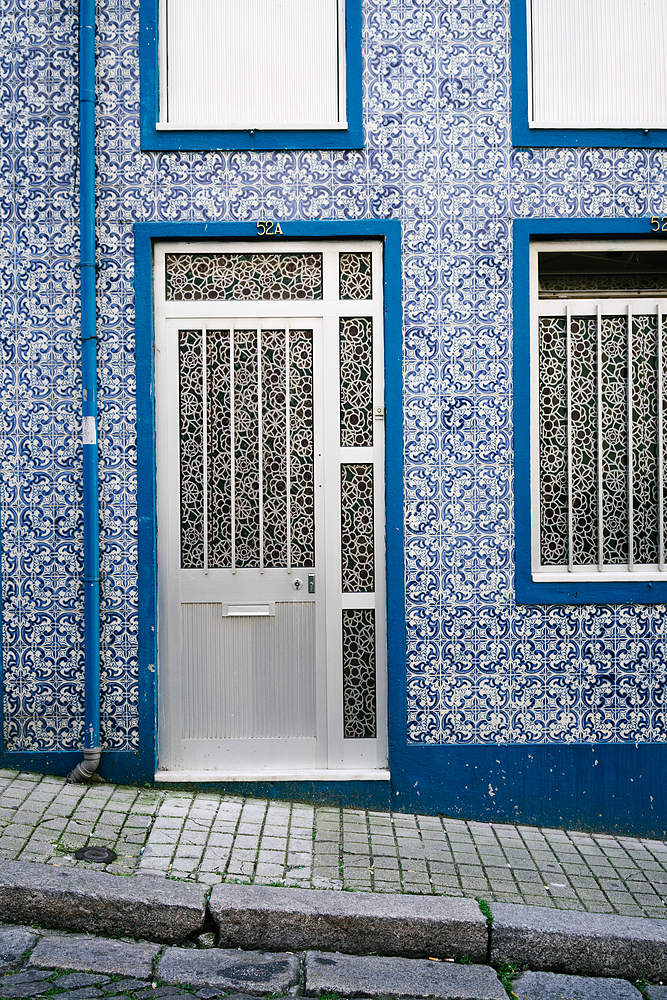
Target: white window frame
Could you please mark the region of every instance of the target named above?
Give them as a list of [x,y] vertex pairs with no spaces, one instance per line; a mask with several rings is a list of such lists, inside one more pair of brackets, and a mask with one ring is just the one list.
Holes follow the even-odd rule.
[[338,18],[338,121],[300,123],[288,122],[277,123],[256,121],[236,122],[210,122],[204,123],[172,122],[168,121],[168,97],[167,46],[167,5],[170,0],[159,0],[158,56],[159,60],[159,119],[155,125],[156,131],[211,131],[264,130],[291,131],[348,130],[347,110],[346,35],[345,0],[337,0]]
[[[658,489],[660,545],[661,560],[659,564],[637,567],[631,562],[625,565],[572,566],[566,567],[542,566],[540,538],[541,520],[540,446],[539,423],[540,397],[539,372],[539,316],[544,315],[566,315],[568,299],[539,299],[538,278],[538,256],[540,252],[611,252],[621,250],[663,250],[651,240],[631,241],[625,240],[569,241],[565,242],[545,241],[532,241],[530,248],[530,475],[531,491],[531,569],[533,582],[617,582],[666,581],[667,569],[664,558],[667,523],[665,512],[667,496],[663,495],[665,444],[664,438],[663,389],[663,373],[659,364],[657,391],[658,395]],[[643,297],[636,297],[642,304],[642,313],[658,312],[660,326],[663,316],[667,316],[667,299]],[[576,298],[578,314],[595,315],[597,305],[604,296],[595,298]],[[619,301],[609,297],[610,302]]]

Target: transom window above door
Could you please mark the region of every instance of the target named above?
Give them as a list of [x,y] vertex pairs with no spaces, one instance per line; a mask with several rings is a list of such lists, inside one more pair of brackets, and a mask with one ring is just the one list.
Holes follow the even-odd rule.
[[361,145],[360,0],[212,0],[141,0],[142,24],[142,141],[145,148],[347,148]]
[[532,572],[534,581],[603,581],[662,580],[667,572],[665,560],[665,408],[667,388],[667,253],[645,244],[544,244],[532,246],[532,388],[531,392]]

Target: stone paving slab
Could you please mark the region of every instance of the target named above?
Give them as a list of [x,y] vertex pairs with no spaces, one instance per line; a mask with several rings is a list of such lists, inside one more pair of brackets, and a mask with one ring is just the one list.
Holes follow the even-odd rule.
[[514,981],[512,987],[516,1000],[592,1000],[641,1000],[641,993],[630,983],[625,980],[616,978],[602,978],[562,975],[545,972],[525,972]]
[[436,998],[440,1000],[507,1000],[507,996],[493,969],[479,965],[459,965],[452,963],[419,959],[379,957],[365,957],[309,951],[306,956],[305,975],[305,996],[316,997],[323,993],[349,997]]
[[36,922],[41,926],[77,931],[113,934],[121,927],[124,934],[144,937],[164,942],[180,942],[191,933],[203,928],[206,903],[204,886],[161,882],[150,879],[127,879],[103,872],[56,867],[52,865],[0,861],[0,920],[20,917],[21,921]]
[[221,946],[251,949],[302,951],[308,949],[369,954],[462,958],[466,956],[479,963],[486,960],[488,945],[487,921],[474,900],[362,893],[324,892],[315,890],[226,884],[213,887],[209,904],[211,914],[219,929]]
[[645,987],[645,991],[650,1000],[667,1000],[667,986],[661,984],[656,985],[648,985]]
[[112,784],[67,785],[63,778],[0,769],[0,858],[90,870],[90,863],[75,860],[74,851],[87,844],[113,848],[119,857],[106,871],[191,881],[207,886],[237,882],[379,893],[479,897],[488,901],[661,919],[667,919],[667,841],[500,824],[476,823],[439,817],[313,806],[199,792],[128,788]]
[[44,968],[64,969],[114,974],[147,979],[152,971],[152,966],[159,949],[157,945],[141,942],[128,942],[84,935],[71,935],[49,934],[40,939],[29,958],[29,965]]
[[5,926],[0,928],[0,971],[10,963],[17,961],[22,954],[34,946],[39,936],[38,932],[30,928],[15,926]]
[[661,921],[628,917],[557,911],[545,908],[494,903],[490,956],[492,964],[510,963],[547,971],[580,972],[596,976],[644,977],[653,980],[667,980],[667,924]]
[[241,990],[253,996],[282,993],[297,984],[299,977],[299,965],[297,956],[284,953],[246,952],[225,949],[193,950],[178,948],[168,948],[158,963],[157,974],[167,982],[202,987],[219,987],[226,990]]

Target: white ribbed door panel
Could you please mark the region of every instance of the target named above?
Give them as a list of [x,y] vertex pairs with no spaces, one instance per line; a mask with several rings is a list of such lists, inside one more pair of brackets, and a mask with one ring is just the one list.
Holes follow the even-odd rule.
[[667,34],[667,2],[663,0],[528,0],[532,43],[532,107],[531,124],[537,127],[664,127],[667,123],[667,63],[664,52],[664,40]]
[[162,117],[163,122],[185,126],[212,125],[223,127],[298,127],[339,124],[339,21],[338,0],[198,0],[166,0],[162,28],[166,36],[166,91]]

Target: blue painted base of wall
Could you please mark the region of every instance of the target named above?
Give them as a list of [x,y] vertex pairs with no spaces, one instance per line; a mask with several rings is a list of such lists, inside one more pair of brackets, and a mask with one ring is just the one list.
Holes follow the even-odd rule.
[[448,816],[485,822],[503,822],[667,839],[667,744],[613,745],[578,745],[434,747],[404,748],[392,754],[392,810],[404,812],[442,813]]
[[[132,785],[140,784],[151,787],[154,771],[154,758],[150,755],[137,752],[103,751],[98,772],[99,776],[108,782]],[[42,753],[12,752],[0,752],[0,767],[17,770],[62,776],[68,775],[82,759],[82,752],[46,752]]]
[[180,789],[202,791],[212,791],[229,795],[244,796],[283,801],[295,801],[320,806],[343,807],[384,811],[389,811],[391,798],[390,781],[322,781],[246,782],[182,783],[162,783],[156,780],[155,787],[165,789]]
[[[392,783],[372,781],[329,782],[303,781],[276,782],[154,783],[150,755],[116,752],[103,753],[99,773],[106,781],[170,789],[213,790],[219,793],[333,806],[438,814],[483,822],[514,823],[667,839],[667,744],[613,745],[590,745],[423,747],[404,747],[391,753]],[[1,753],[0,767],[66,776],[80,759],[80,753]]]

